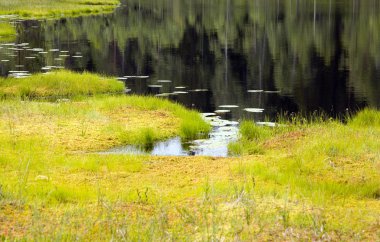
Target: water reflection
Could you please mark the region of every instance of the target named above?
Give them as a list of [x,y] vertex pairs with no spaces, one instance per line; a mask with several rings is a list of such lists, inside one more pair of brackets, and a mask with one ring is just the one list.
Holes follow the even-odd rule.
[[[131,92],[164,96],[205,112],[214,112],[221,105],[239,105],[229,113],[230,119],[253,118],[263,121],[265,116],[273,117],[277,112],[286,111],[292,112],[299,111],[310,112],[321,109],[333,115],[345,112],[346,108],[354,109],[369,105],[380,107],[380,9],[380,4],[376,1],[365,0],[359,1],[324,0],[320,1],[296,0],[233,0],[193,0],[130,0],[113,14],[54,21],[31,21],[17,22],[17,43],[29,43],[28,47],[2,46],[0,50],[0,70],[2,75],[8,75],[10,71],[39,71],[43,68],[54,68],[62,66],[79,71],[86,70],[118,76],[150,76],[144,79],[131,77],[124,80]],[[263,110],[263,112],[247,112],[247,110]],[[157,80],[171,80],[167,84]],[[187,87],[178,90],[174,87]]]

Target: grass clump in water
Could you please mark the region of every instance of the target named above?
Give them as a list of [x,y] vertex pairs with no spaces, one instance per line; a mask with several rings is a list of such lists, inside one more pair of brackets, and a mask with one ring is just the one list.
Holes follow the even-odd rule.
[[85,15],[112,12],[115,8],[120,2],[117,0],[78,0],[74,1],[68,0],[53,1],[49,0],[0,0],[0,15],[17,15],[20,17],[28,19],[31,18],[60,18],[64,16],[68,17],[73,16]]
[[0,42],[9,42],[14,40],[16,36],[16,31],[14,27],[9,23],[5,22],[0,22]]
[[66,70],[49,72],[48,74],[39,74],[33,75],[27,78],[15,78],[11,77],[7,78],[0,78],[0,98],[9,98],[13,97],[20,98],[35,98],[48,97],[52,98],[71,97],[81,95],[92,95],[106,93],[122,93],[125,88],[123,83],[112,78],[100,76],[95,74],[87,73],[77,73]]
[[379,127],[380,125],[380,112],[375,110],[367,108],[360,112],[349,120],[349,125],[357,127]]
[[259,126],[254,122],[249,120],[245,120],[241,122],[239,131],[240,133],[240,137],[238,141],[230,143],[228,147],[229,151],[229,154],[234,155],[240,155],[247,154],[245,155],[256,154],[263,154],[264,150],[262,146],[264,141],[277,134],[283,131],[283,128],[277,126],[273,127]]

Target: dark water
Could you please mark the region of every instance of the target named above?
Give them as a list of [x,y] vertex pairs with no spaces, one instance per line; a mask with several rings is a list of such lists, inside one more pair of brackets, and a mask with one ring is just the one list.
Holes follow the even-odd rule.
[[[222,116],[232,121],[245,117],[252,117],[259,121],[267,117],[273,118],[277,112],[311,112],[321,110],[334,115],[366,106],[380,107],[380,0],[317,0],[129,0],[112,14],[106,15],[56,20],[14,22],[18,32],[16,43],[30,43],[26,46],[0,46],[0,71],[2,75],[9,75],[9,71],[20,70],[36,72],[47,66],[62,66],[79,71],[84,70],[118,76],[144,75],[150,78],[129,78],[124,81],[132,93],[155,94],[170,93],[169,98],[204,112],[213,112],[219,109],[231,110]],[[220,105],[238,105],[234,108],[221,108]],[[253,113],[245,111],[244,108],[255,108]],[[156,82],[159,80],[169,80],[172,82]],[[252,92],[248,90],[263,90]]]

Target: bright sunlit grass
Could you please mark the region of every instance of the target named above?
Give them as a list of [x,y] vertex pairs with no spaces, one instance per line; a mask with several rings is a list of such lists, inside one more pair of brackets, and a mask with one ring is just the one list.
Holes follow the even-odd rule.
[[81,95],[92,95],[106,93],[122,93],[125,88],[123,83],[113,78],[105,77],[89,73],[77,73],[65,70],[57,71],[46,74],[36,74],[26,78],[16,79],[18,78],[0,78],[0,98],[35,98],[48,97],[52,98],[69,97]]
[[16,31],[14,27],[10,24],[6,22],[0,22],[0,42],[8,42],[13,41],[16,36]]
[[116,6],[120,2],[117,0],[79,0],[75,1],[67,0],[54,1],[50,0],[0,0],[0,15],[18,15],[25,18],[42,18],[51,17],[55,18],[65,16],[76,16],[80,15],[93,14],[113,11]]

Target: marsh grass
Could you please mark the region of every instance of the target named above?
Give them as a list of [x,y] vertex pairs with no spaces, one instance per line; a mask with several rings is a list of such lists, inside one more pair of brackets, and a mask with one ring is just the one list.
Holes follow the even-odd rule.
[[[189,139],[200,136],[210,131],[210,125],[203,121],[197,112],[185,109],[181,105],[153,97],[129,96],[106,96],[93,98],[76,97],[71,101],[60,103],[8,100],[2,101],[0,109],[0,126],[9,141],[14,140],[14,144],[20,137],[31,138],[38,135],[49,141],[58,148],[72,152],[77,151],[99,151],[121,145],[133,144],[149,148],[157,141],[179,135],[185,139]],[[188,134],[183,132],[183,126],[190,130]]]
[[82,95],[92,95],[108,93],[108,94],[115,93],[122,93],[125,88],[123,83],[113,78],[98,75],[85,72],[86,73],[77,73],[66,70],[61,70],[48,73],[49,74],[36,74],[29,77],[20,79],[11,77],[7,78],[0,78],[0,98],[4,99],[7,98],[16,98],[31,99],[40,98],[57,99],[67,97],[72,97]]
[[378,230],[380,213],[380,141],[379,111],[367,109],[349,118],[346,124],[317,116],[312,119],[295,116],[274,127],[260,127],[251,121],[241,122],[240,139],[234,144],[242,156],[226,158],[200,157],[158,157],[142,155],[104,155],[93,152],[125,144],[133,144],[149,147],[155,141],[180,134],[185,140],[209,131],[210,126],[204,122],[197,112],[188,110],[179,104],[153,97],[129,96],[99,96],[89,97],[78,95],[65,102],[49,102],[15,98],[2,100],[0,106],[0,240],[100,240],[155,241],[159,240],[194,241],[240,240],[244,241],[285,240],[291,241],[322,240],[379,240]]
[[14,40],[16,36],[16,31],[15,29],[10,23],[6,22],[1,22],[0,20],[0,43],[3,42],[10,42]]
[[68,0],[55,1],[47,0],[0,0],[0,15],[17,15],[20,17],[29,19],[30,18],[57,18],[75,16],[94,14],[112,12],[119,3],[119,1],[115,0],[78,0],[74,1]]

